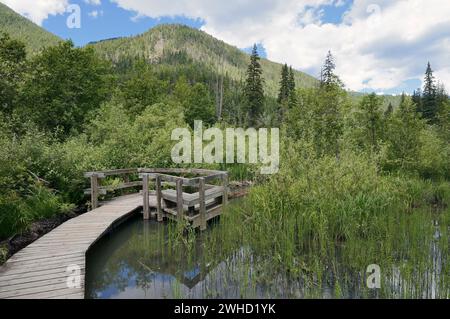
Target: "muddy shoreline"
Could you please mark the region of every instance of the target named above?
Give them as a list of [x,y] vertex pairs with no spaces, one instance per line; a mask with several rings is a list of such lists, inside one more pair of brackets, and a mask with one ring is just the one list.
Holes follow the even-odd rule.
[[24,231],[25,232],[13,236],[0,242],[0,249],[8,251],[0,253],[0,265],[4,264],[12,255],[29,245],[65,222],[71,219],[87,212],[87,208],[84,204],[70,212],[62,214],[58,214],[54,217],[37,221],[32,223],[28,230]]

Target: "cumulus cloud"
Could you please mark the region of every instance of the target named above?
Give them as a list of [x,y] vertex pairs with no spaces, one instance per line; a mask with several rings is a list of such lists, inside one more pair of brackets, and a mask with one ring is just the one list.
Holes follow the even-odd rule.
[[15,11],[28,18],[34,22],[39,25],[51,15],[63,14],[69,4],[69,0],[0,0],[0,1]]
[[331,49],[336,58],[338,72],[348,87],[353,90],[374,89],[387,90],[402,86],[403,81],[422,78],[425,65],[428,60],[433,64],[437,76],[450,89],[450,60],[448,54],[450,47],[450,2],[438,0],[354,0],[340,22],[332,24],[323,20],[323,10],[331,6],[338,7],[346,5],[349,0],[230,0],[226,1],[194,0],[161,1],[157,0],[111,0],[124,9],[134,11],[136,15],[157,18],[164,16],[183,16],[205,21],[202,29],[216,37],[239,47],[247,47],[256,42],[263,43],[269,59],[290,64],[297,68],[317,76],[327,51]]

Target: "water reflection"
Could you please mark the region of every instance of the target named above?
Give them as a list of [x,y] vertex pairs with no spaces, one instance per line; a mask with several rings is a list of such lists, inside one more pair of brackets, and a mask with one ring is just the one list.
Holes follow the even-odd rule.
[[[249,249],[229,247],[223,250],[224,242],[211,242],[211,237],[193,236],[191,245],[174,247],[169,241],[174,237],[169,233],[176,230],[166,224],[143,220],[137,216],[99,241],[89,252],[87,260],[86,291],[86,298],[149,298],[153,299],[168,298],[313,298],[371,298],[386,297],[391,298],[414,297],[431,298],[449,295],[446,277],[448,269],[441,275],[442,265],[446,264],[436,243],[433,244],[431,254],[433,262],[429,270],[426,265],[419,269],[419,276],[407,267],[406,272],[415,281],[409,282],[404,280],[401,272],[405,272],[405,263],[401,261],[383,269],[383,290],[366,290],[364,271],[359,271],[351,268],[339,249],[330,254],[330,259],[325,265],[319,261],[315,253],[297,256],[299,261],[298,267],[305,275],[291,279],[287,273],[278,273],[270,262],[252,255]],[[340,279],[341,284],[336,284],[336,279]],[[437,280],[442,281],[438,288]],[[441,293],[436,295],[439,287]]]

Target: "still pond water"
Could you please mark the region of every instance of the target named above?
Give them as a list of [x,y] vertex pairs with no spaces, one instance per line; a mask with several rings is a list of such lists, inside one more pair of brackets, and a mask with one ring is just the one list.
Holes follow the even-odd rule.
[[[86,281],[86,298],[103,299],[134,298],[132,299],[191,298],[332,298],[338,297],[349,298],[379,298],[377,290],[369,290],[362,288],[366,281],[357,274],[353,274],[354,279],[346,288],[333,286],[326,281],[313,285],[301,280],[290,280],[286,276],[272,273],[269,280],[252,280],[257,276],[253,258],[247,249],[240,248],[225,256],[208,257],[202,236],[195,237],[190,253],[182,249],[170,249],[169,239],[170,226],[152,221],[144,221],[138,216],[128,221],[100,240],[88,253]],[[270,273],[271,264],[263,265]],[[397,285],[399,281],[394,278],[393,284]]]

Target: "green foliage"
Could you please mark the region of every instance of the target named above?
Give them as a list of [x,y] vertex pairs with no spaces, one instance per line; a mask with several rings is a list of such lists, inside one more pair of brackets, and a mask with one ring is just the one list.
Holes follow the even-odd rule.
[[0,264],[3,264],[7,259],[9,252],[7,247],[5,246],[0,245]]
[[12,40],[7,34],[0,33],[0,110],[8,114],[11,114],[14,105],[17,98],[18,91],[18,87],[22,79],[25,66],[26,55],[25,46],[24,44],[16,40]]
[[398,110],[390,120],[387,127],[387,150],[384,164],[386,168],[391,169],[405,169],[403,170],[414,169],[419,150],[419,145],[420,131],[424,128],[424,124],[417,114],[410,98],[405,98],[402,102]]
[[168,82],[163,80],[159,80],[148,64],[141,63],[137,63],[137,65],[133,67],[129,75],[119,87],[119,94],[123,101],[124,106],[130,115],[136,116],[142,113],[146,107],[154,104],[163,101],[168,90]]
[[[359,144],[363,146],[366,150],[373,151],[377,151],[379,148],[379,142],[383,139],[384,123],[383,114],[381,108],[382,102],[382,98],[377,96],[374,92],[372,94],[365,96],[359,105],[357,110],[354,115],[355,117],[355,131]],[[387,113],[390,114],[391,110]]]
[[175,99],[183,108],[186,122],[193,128],[195,119],[203,121],[205,125],[212,125],[215,120],[215,113],[214,102],[209,90],[203,83],[197,83],[192,86],[190,85],[185,77],[180,77],[175,85],[173,94]]
[[[107,103],[102,108],[98,115],[90,124],[86,136],[80,136],[81,142],[87,144],[89,152],[94,152],[95,165],[89,169],[105,169],[131,167],[170,167],[171,133],[174,128],[186,127],[183,117],[183,112],[180,105],[174,104],[157,103],[148,107],[134,120],[129,116],[122,106],[114,103]],[[85,158],[89,160],[93,155],[84,156],[80,155],[79,162]],[[89,148],[89,144],[96,147]],[[80,165],[85,168],[89,167]]]
[[30,72],[27,76],[23,87],[20,101],[22,108],[18,111],[23,118],[31,118],[41,128],[48,131],[60,130],[61,136],[67,136],[72,133],[80,130],[87,115],[96,108],[109,96],[111,88],[111,77],[106,63],[96,57],[92,49],[84,49],[74,48],[73,43],[68,41],[46,49],[41,54],[33,58],[30,65]]
[[29,227],[32,222],[51,217],[59,213],[64,206],[60,198],[50,190],[38,183],[30,186],[29,193],[24,196],[19,196],[19,194],[12,192],[0,195],[0,238],[6,238],[17,233],[23,232]]
[[2,129],[0,133],[0,146],[2,150],[0,154],[0,205],[0,238],[4,238],[27,229],[32,221],[50,217],[58,213],[65,206],[62,197],[50,188],[53,186],[63,190],[62,185],[55,174],[63,164],[57,161],[55,154],[57,144],[50,145],[51,139],[31,128],[28,134],[18,139],[1,124]]
[[417,162],[417,170],[423,178],[438,180],[438,179],[443,178],[450,179],[450,148],[449,143],[447,143],[443,140],[439,138],[438,134],[432,129],[425,129],[420,132],[419,139],[419,149],[416,160]]
[[294,106],[290,107],[285,117],[284,126],[286,129],[286,134],[290,137],[297,140],[305,140],[314,144],[318,155],[323,154],[332,154],[338,156],[344,130],[345,119],[344,117],[350,109],[350,101],[346,92],[336,85],[330,85],[328,86],[319,86],[315,88],[298,90],[295,98],[296,102]]

